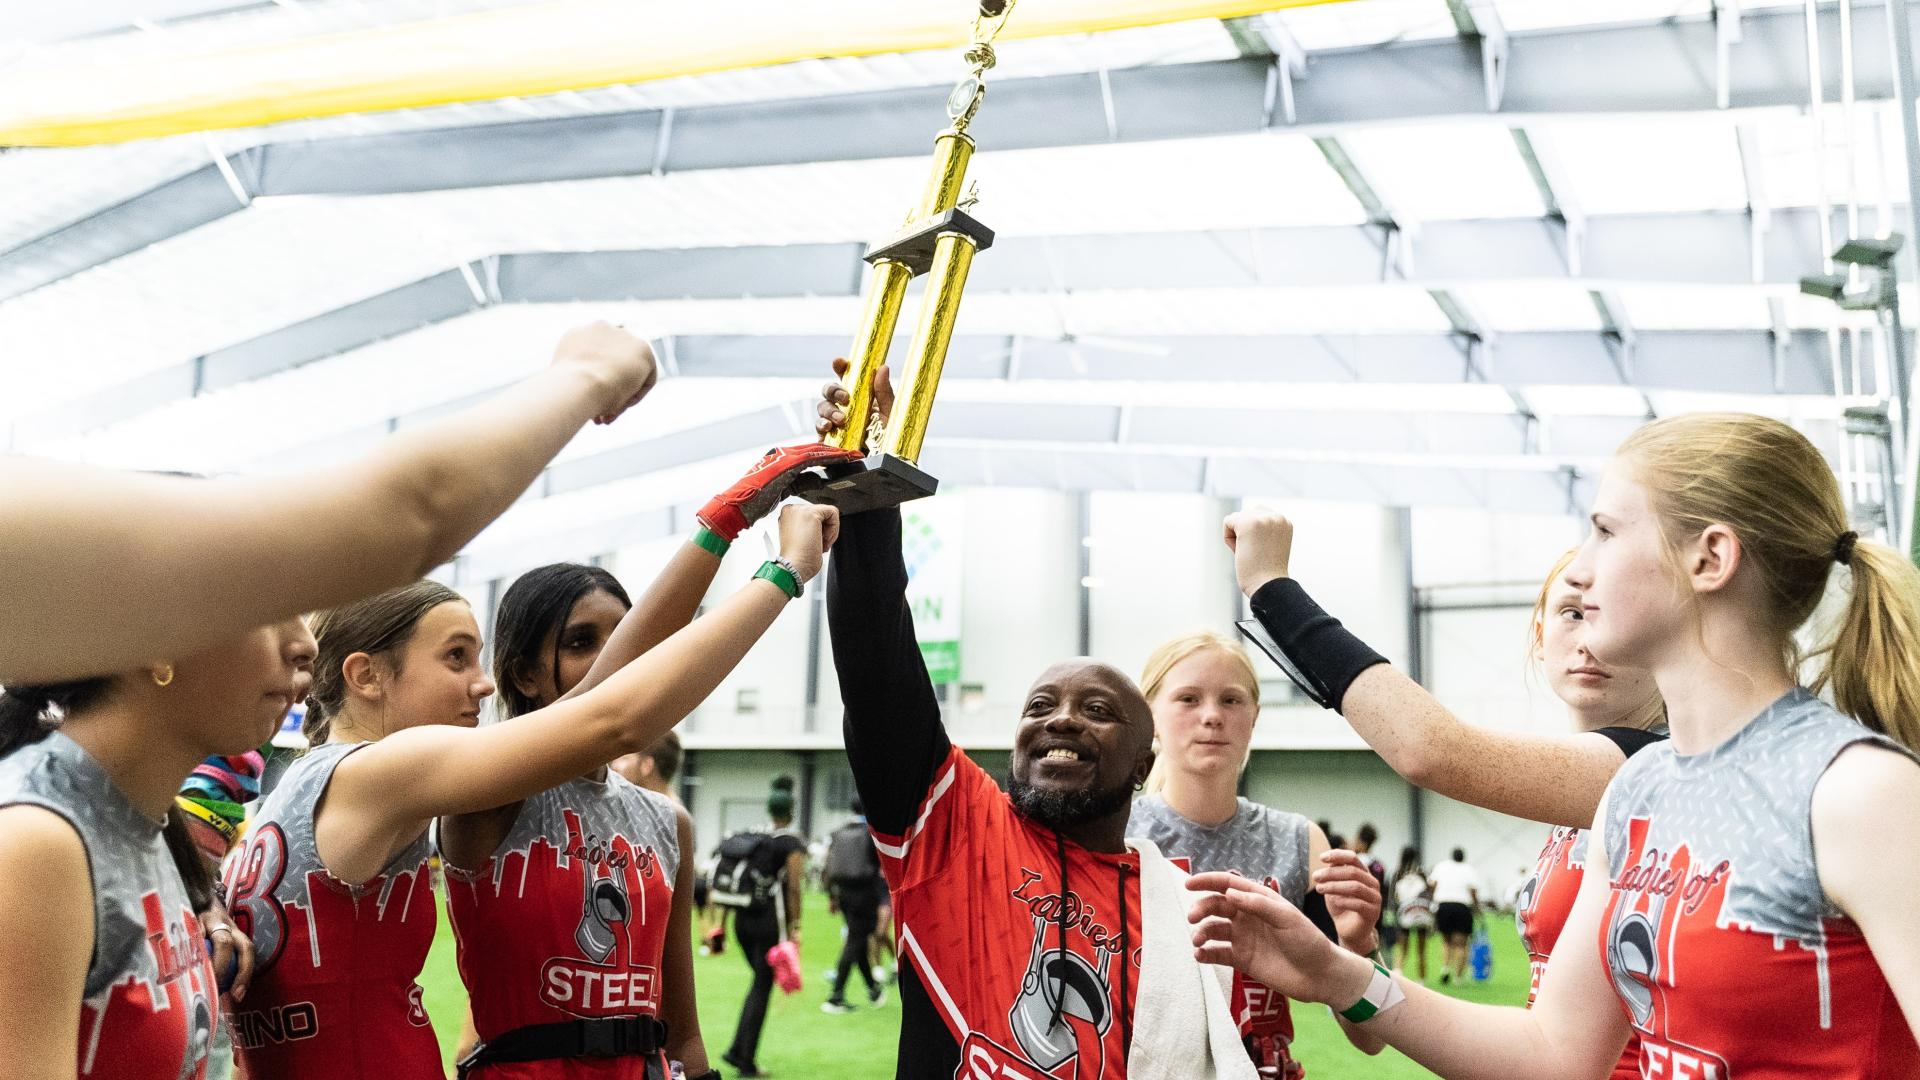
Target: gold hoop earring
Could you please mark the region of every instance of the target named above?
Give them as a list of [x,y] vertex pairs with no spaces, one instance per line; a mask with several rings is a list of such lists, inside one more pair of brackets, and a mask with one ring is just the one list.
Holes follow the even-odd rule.
[[158,670],[151,675],[154,684],[158,687],[165,688],[173,682],[175,677],[175,672],[172,665],[162,665],[164,672],[164,677]]

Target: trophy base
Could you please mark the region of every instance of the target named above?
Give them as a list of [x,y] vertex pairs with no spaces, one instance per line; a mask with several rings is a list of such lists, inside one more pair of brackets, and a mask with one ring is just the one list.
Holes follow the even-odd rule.
[[810,502],[836,506],[844,516],[881,508],[895,507],[905,502],[933,495],[937,489],[938,480],[901,457],[878,452],[836,474],[831,472],[823,483],[799,494]]
[[916,278],[930,271],[938,238],[945,233],[958,233],[970,239],[978,252],[992,247],[995,233],[963,210],[952,209],[928,219],[910,224],[904,231],[870,246],[863,260],[873,264],[883,260],[901,263],[909,268]]

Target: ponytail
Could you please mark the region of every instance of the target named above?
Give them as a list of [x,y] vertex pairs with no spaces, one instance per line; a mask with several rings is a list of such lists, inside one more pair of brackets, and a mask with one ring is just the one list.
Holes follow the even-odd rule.
[[331,727],[331,718],[317,698],[309,697],[306,701],[306,708],[301,723],[301,731],[310,747],[319,746],[328,740]]
[[1811,687],[1817,692],[1830,689],[1835,705],[1874,730],[1890,736],[1909,748],[1920,749],[1920,571],[1891,547],[1862,541],[1854,543],[1850,558],[1851,584],[1845,610],[1832,641],[1815,652],[1826,660]]
[[1832,469],[1806,437],[1782,421],[1746,414],[1690,414],[1647,423],[1627,438],[1617,455],[1635,468],[1664,527],[1669,547],[1717,522],[1728,526],[1741,540],[1745,570],[1754,576],[1765,608],[1758,613],[1778,635],[1782,653],[1799,675],[1794,633],[1813,616],[1841,565],[1851,568],[1851,591],[1835,638],[1811,653],[1826,660],[1810,689],[1830,692],[1836,708],[1911,748],[1920,749],[1920,572],[1891,547],[1859,540],[1849,525],[1846,504]]
[[98,677],[58,683],[8,685],[0,694],[0,759],[21,748],[39,742],[58,726],[59,719],[77,709],[85,708],[102,698],[111,685],[111,678]]

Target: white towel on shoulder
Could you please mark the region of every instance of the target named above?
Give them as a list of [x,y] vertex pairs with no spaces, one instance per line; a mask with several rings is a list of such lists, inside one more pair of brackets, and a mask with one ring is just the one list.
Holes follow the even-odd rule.
[[1144,952],[1135,1009],[1128,1069],[1129,1080],[1258,1080],[1231,1011],[1231,970],[1222,966],[1202,964],[1195,959],[1187,913],[1193,896],[1183,885],[1188,875],[1168,861],[1151,841],[1130,837],[1125,843],[1139,854]]

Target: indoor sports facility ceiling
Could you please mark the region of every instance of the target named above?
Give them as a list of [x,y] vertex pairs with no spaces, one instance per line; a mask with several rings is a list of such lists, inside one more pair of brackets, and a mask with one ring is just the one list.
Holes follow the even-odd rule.
[[[1797,292],[1844,237],[1910,230],[1885,7],[1692,0],[1358,0],[1246,17],[1004,43],[977,123],[979,215],[1000,237],[974,265],[924,461],[946,483],[1263,495],[1577,513],[1607,452],[1644,417],[1731,407],[1785,417],[1838,455],[1843,410],[1881,395],[1888,361],[1872,319]],[[811,437],[811,400],[859,316],[863,244],[896,226],[920,187],[947,90],[965,69],[954,49],[792,63],[532,97],[333,117],[90,147],[0,151],[0,436],[11,451],[128,467],[274,472],[336,458],[507,385],[542,364],[567,325],[606,317],[654,338],[668,376],[647,402],[615,426],[585,430],[476,548],[568,554],[678,529],[686,510],[768,445]],[[131,0],[24,7],[0,20],[0,61],[30,76],[540,5],[503,0]],[[1808,28],[1817,31],[1821,107],[1811,107]]]

